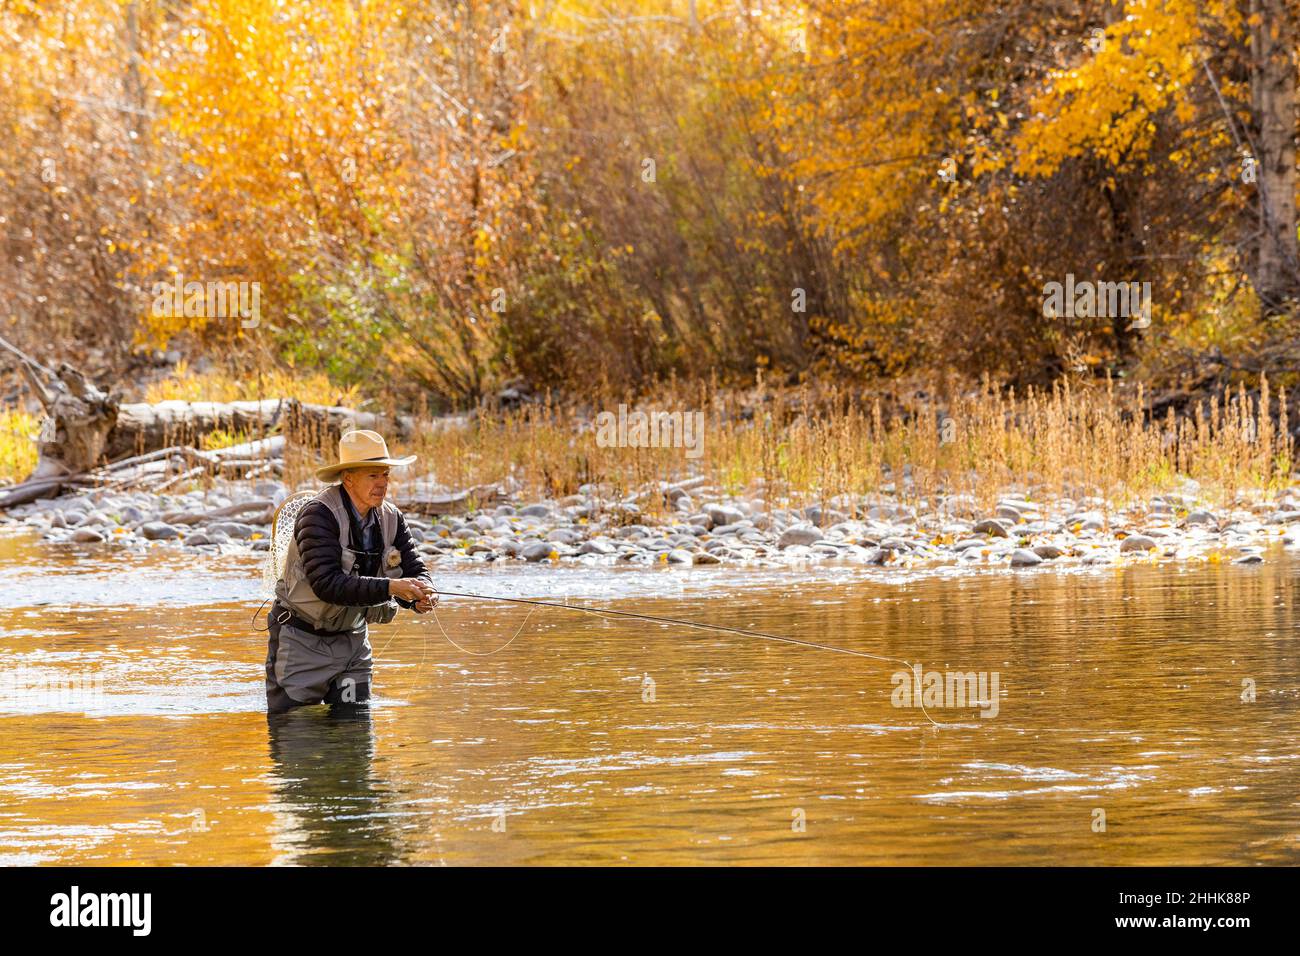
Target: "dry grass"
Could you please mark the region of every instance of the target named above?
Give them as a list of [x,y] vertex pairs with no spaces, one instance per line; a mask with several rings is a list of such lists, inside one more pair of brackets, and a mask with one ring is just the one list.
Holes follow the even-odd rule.
[[321,372],[300,372],[292,368],[274,367],[237,374],[225,370],[215,369],[200,373],[194,371],[182,360],[168,377],[148,386],[142,401],[153,403],[169,400],[225,402],[282,398],[293,398],[307,403],[350,406],[359,400],[359,385],[340,390]]
[[[801,505],[836,501],[849,506],[863,497],[887,489],[903,502],[918,502],[940,492],[972,496],[977,510],[988,508],[1010,491],[1034,497],[1096,498],[1113,508],[1180,486],[1185,478],[1196,479],[1207,502],[1228,503],[1244,492],[1277,490],[1290,484],[1292,450],[1286,436],[1285,396],[1270,394],[1266,381],[1257,400],[1240,391],[1184,420],[1144,421],[1141,389],[1125,397],[1109,384],[1080,389],[1066,385],[1017,397],[985,388],[888,418],[878,401],[866,406],[837,391],[751,394],[743,405],[739,395],[696,395],[655,403],[654,409],[705,412],[704,453],[692,462],[681,448],[601,448],[593,430],[568,409],[546,403],[460,428],[426,433],[410,447],[434,464],[439,481],[455,488],[487,483],[513,475],[530,495],[565,496],[585,483],[605,483],[615,494],[630,493],[654,482],[704,475],[718,488]],[[1282,428],[1275,427],[1270,412],[1281,413]]]
[[[527,497],[564,497],[585,484],[601,484],[613,495],[631,495],[648,486],[700,475],[722,490],[759,496],[773,505],[827,503],[850,509],[865,496],[891,491],[901,503],[918,503],[940,492],[971,496],[973,511],[987,510],[1007,492],[1035,498],[1097,499],[1112,509],[1195,480],[1206,503],[1229,504],[1245,493],[1274,491],[1291,483],[1291,458],[1285,394],[1273,394],[1265,380],[1258,398],[1241,391],[1210,401],[1186,419],[1145,420],[1141,389],[1123,393],[1108,383],[1080,388],[1063,383],[1049,391],[1013,396],[987,386],[919,404],[906,413],[887,414],[878,400],[867,405],[840,391],[771,391],[761,386],[744,395],[703,388],[679,389],[637,407],[648,410],[704,413],[703,454],[691,460],[682,448],[601,448],[588,414],[548,401],[498,415],[481,415],[467,424],[422,428],[412,442],[389,444],[395,453],[416,452],[444,486],[459,489],[515,478]],[[0,413],[0,474],[18,480],[35,466],[35,418],[13,411]],[[288,433],[283,476],[292,485],[311,477],[318,463],[335,458],[335,437],[317,426],[300,426]],[[246,384],[180,371],[175,384],[150,397],[183,397],[199,381],[222,386],[202,398],[258,397]],[[335,399],[310,379],[296,381],[295,397],[332,403]],[[205,447],[222,447],[257,435],[210,435]],[[653,513],[667,507],[659,494],[640,497],[641,507]]]

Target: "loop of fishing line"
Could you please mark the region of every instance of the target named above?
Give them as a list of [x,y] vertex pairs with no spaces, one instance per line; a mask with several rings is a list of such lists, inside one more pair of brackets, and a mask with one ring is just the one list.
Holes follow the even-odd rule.
[[499,647],[491,651],[474,651],[463,647],[457,643],[448,635],[439,618],[436,608],[431,609],[436,623],[442,635],[452,646],[465,653],[475,656],[491,656],[509,647],[522,632],[531,617],[536,612],[536,607],[531,608],[511,638]]

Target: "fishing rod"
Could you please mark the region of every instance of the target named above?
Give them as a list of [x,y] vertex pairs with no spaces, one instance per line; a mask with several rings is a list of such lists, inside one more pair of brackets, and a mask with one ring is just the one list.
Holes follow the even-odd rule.
[[[911,672],[915,670],[909,662],[899,658],[874,654],[786,636],[722,625],[602,608],[585,607],[556,602],[443,590],[436,590],[437,595],[442,595],[503,602],[540,607],[547,607],[606,616],[620,617],[667,625],[674,625],[735,634],[798,646],[844,654],[876,661],[901,664]],[[435,612],[434,619],[443,635],[452,645],[465,652],[485,656],[499,652],[514,642],[533,613],[531,610],[513,637],[502,646],[491,652],[473,652],[461,647],[448,636]],[[928,720],[937,728],[942,726],[932,718],[920,699],[920,708]]]

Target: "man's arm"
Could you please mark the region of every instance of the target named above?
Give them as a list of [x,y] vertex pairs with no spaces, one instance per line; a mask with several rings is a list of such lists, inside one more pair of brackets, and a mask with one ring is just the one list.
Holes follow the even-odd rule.
[[323,502],[314,501],[304,507],[295,524],[295,539],[310,587],[316,596],[327,603],[352,607],[380,605],[389,599],[388,578],[344,574],[342,568],[342,549],[339,542],[339,526],[332,512]]
[[[398,549],[401,559],[403,578],[418,578],[432,589],[433,585],[431,575],[420,556],[411,537],[404,516],[399,512],[394,542],[394,547]],[[408,609],[414,608],[416,602],[396,598],[398,605]]]

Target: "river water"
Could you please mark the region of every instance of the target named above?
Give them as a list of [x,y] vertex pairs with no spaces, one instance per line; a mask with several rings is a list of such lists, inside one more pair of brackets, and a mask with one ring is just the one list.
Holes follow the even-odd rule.
[[[436,575],[442,588],[576,603],[760,630],[906,661],[904,665],[734,635],[547,609],[514,606],[449,597],[437,613],[372,629],[378,697],[369,714],[342,716],[316,706],[267,720],[261,680],[266,636],[254,630],[259,564],[249,556],[197,560],[168,546],[142,556],[58,545],[11,533],[0,544],[0,863],[79,864],[1247,864],[1300,862],[1300,564],[1278,548],[1258,566],[1143,564],[1124,568],[912,571],[851,567],[798,570],[481,567]],[[905,698],[934,671],[944,691],[949,673],[983,676],[982,701],[940,695],[922,712]]]

